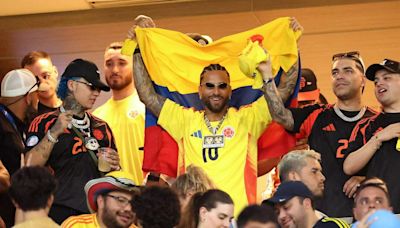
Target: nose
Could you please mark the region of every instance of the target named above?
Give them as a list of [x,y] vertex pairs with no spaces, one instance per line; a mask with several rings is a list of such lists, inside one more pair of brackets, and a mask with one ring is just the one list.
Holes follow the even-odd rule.
[[320,177],[323,183],[326,179],[325,176],[321,173],[323,172],[320,172]]
[[224,220],[223,227],[225,228],[229,228],[230,227],[230,223],[229,219],[225,219],[227,220]]

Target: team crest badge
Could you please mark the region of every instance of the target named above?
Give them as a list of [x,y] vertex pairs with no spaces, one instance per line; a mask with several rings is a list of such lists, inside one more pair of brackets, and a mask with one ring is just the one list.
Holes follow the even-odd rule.
[[140,113],[136,110],[130,110],[128,113],[128,117],[132,118],[132,119],[136,118],[139,114]]
[[233,128],[234,127],[226,126],[222,131],[222,132],[224,136],[224,137],[228,138],[232,138],[235,134],[235,132]]
[[102,131],[98,129],[94,129],[93,131],[93,135],[95,139],[99,140],[103,140],[104,136],[103,132]]
[[33,135],[29,137],[26,142],[26,145],[29,147],[35,146],[37,143],[38,145],[39,139],[36,135]]

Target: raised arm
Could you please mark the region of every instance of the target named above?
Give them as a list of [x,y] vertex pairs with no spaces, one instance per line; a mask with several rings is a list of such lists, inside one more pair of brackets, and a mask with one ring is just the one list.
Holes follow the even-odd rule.
[[400,136],[400,123],[396,123],[388,126],[368,140],[368,142],[362,146],[362,147],[348,155],[344,162],[343,167],[344,172],[348,175],[353,175],[362,169],[366,165],[367,165],[370,160],[373,156],[378,150],[383,142],[387,141]]
[[293,92],[298,78],[298,63],[296,60],[296,63],[287,71],[289,72],[283,72],[279,85],[277,88],[280,96],[283,102],[285,103],[289,97]]
[[[262,89],[264,93],[264,96],[267,101],[269,110],[274,121],[282,125],[285,129],[289,130],[293,130],[294,122],[293,117],[290,111],[286,109],[284,105],[281,97],[276,86],[272,76],[270,63],[262,62],[257,68],[262,75],[264,83]],[[295,74],[289,74],[293,76]],[[288,81],[292,81],[289,78]]]
[[44,166],[47,162],[51,154],[51,152],[54,146],[58,141],[58,136],[62,134],[64,130],[72,120],[72,112],[68,111],[64,113],[60,113],[58,118],[55,124],[47,131],[45,135],[40,142],[27,153],[27,157],[30,157],[30,166],[36,166],[34,165]]
[[134,75],[134,80],[137,91],[140,99],[151,112],[158,117],[160,114],[163,105],[166,99],[160,95],[155,92],[153,85],[146,68],[144,64],[140,53],[136,53],[133,57]]

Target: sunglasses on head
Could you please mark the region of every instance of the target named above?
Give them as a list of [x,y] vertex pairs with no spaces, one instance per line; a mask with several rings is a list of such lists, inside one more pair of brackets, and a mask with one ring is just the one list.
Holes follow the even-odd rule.
[[355,58],[359,59],[360,57],[360,53],[357,51],[350,51],[352,52],[339,53],[332,56],[332,61],[334,61],[338,59],[345,58]]
[[91,91],[93,91],[100,90],[100,89],[96,87],[91,83],[77,80],[71,80],[82,84],[83,84],[89,87]]
[[363,62],[360,56],[360,55],[359,51],[350,51],[352,52],[339,53],[332,56],[332,60],[333,62],[340,59],[346,58],[351,59],[355,61],[359,64],[361,65],[362,71],[365,71],[365,67]]
[[227,83],[215,83],[217,84],[207,82],[203,84],[200,86],[205,86],[210,89],[212,89],[216,87],[218,87],[220,89],[225,89],[229,86],[228,85]]

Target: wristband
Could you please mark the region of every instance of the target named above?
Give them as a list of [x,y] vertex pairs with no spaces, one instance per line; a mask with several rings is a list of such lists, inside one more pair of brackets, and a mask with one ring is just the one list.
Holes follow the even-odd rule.
[[273,81],[274,79],[275,78],[270,78],[266,80],[264,79],[263,78],[263,83],[266,84],[267,84]]
[[50,130],[48,130],[46,136],[47,134],[47,138],[49,142],[53,143],[57,143],[58,141],[58,139],[54,138],[51,134]]

